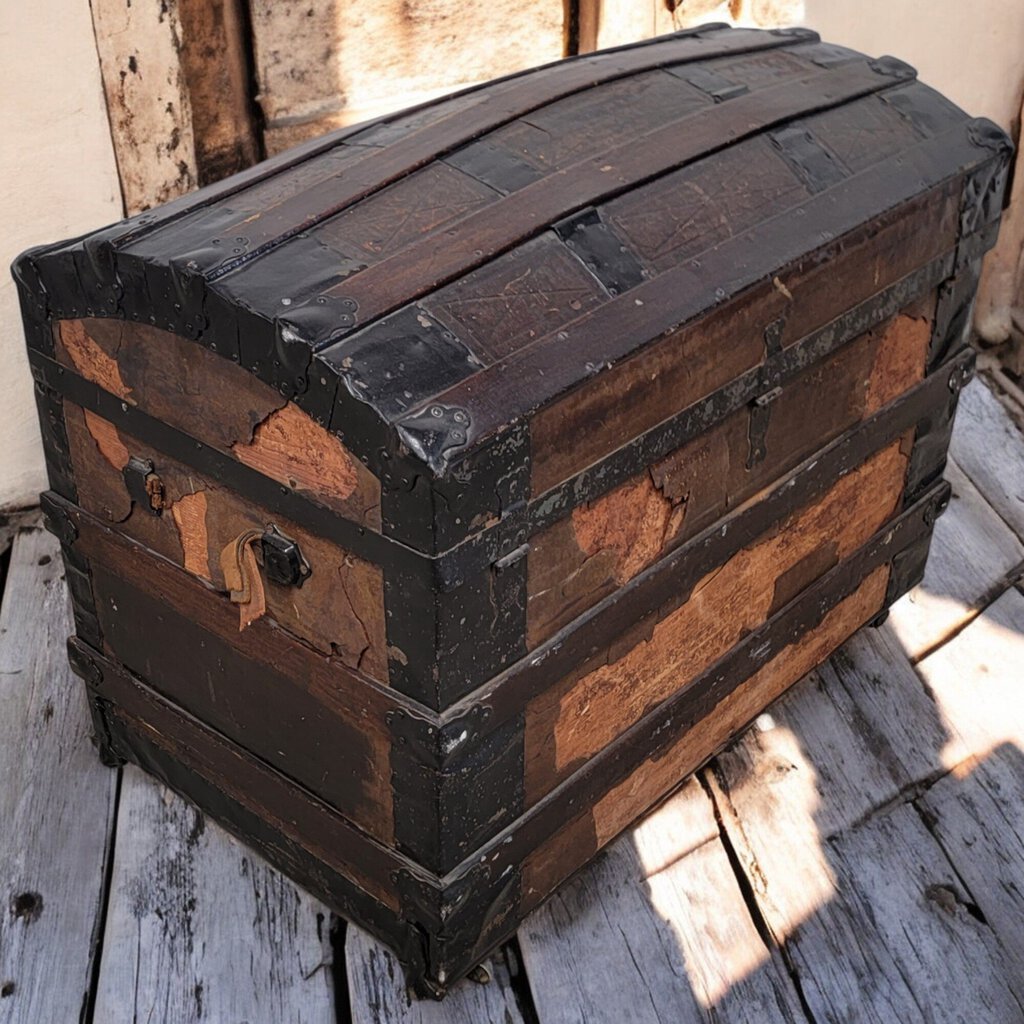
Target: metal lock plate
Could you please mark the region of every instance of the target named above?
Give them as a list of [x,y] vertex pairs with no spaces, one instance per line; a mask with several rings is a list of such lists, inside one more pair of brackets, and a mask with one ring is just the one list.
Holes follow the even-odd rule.
[[281,585],[301,587],[312,573],[311,567],[303,555],[297,542],[283,534],[273,525],[269,525],[261,538],[261,550],[264,572],[268,581]]
[[128,492],[134,503],[157,516],[161,515],[164,507],[164,488],[162,480],[155,472],[153,461],[132,455],[122,472]]

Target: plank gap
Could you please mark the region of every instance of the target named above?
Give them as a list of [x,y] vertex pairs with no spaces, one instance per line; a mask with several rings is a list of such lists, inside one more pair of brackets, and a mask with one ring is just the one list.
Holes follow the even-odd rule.
[[82,1024],[94,1024],[96,1000],[100,979],[103,945],[106,933],[106,925],[113,884],[115,850],[117,839],[117,830],[122,786],[123,766],[110,769],[116,773],[112,806],[108,828],[108,838],[104,858],[104,871],[101,886],[99,911],[96,921],[95,933],[92,940],[93,957],[88,988],[84,995],[81,1020]]
[[911,805],[920,818],[923,824],[939,848],[963,893],[966,899],[961,898],[959,894],[953,893],[952,895],[972,917],[990,931],[992,930],[986,917],[966,880],[960,871],[943,842],[939,832],[935,827],[935,818],[916,798]]
[[915,666],[953,640],[984,613],[988,608],[1002,597],[1008,591],[1015,588],[1019,590],[1024,582],[1024,561],[1015,566],[987,588],[983,594],[958,622],[937,640],[914,656],[907,656],[910,663]]
[[345,957],[345,944],[348,932],[348,923],[341,917],[331,913],[328,923],[329,931],[329,943],[332,953],[330,968],[337,1024],[353,1024],[349,985]]
[[519,943],[518,934],[502,947],[501,954],[505,959],[510,987],[524,1024],[542,1024],[535,1004],[529,983],[525,961]]

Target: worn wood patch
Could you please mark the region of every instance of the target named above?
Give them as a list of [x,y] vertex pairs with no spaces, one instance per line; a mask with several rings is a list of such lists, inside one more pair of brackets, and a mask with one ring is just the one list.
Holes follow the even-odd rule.
[[867,333],[784,386],[780,395],[757,415],[764,415],[762,457],[754,458],[754,414],[745,407],[600,498],[573,511],[570,519],[560,521],[533,537],[528,568],[528,644],[532,648],[671,550],[765,487],[818,448],[895,399],[923,379],[932,319],[927,313],[935,298],[929,296],[875,331]]
[[888,567],[883,565],[869,574],[852,593],[828,612],[818,626],[779,652],[757,672],[724,698],[712,712],[697,722],[656,759],[645,762],[626,779],[609,790],[590,810],[581,814],[525,859],[523,867],[523,907],[534,907],[563,880],[681,780],[695,770],[816,664],[822,661],[882,606],[888,581]]
[[[79,502],[85,510],[120,528],[126,535],[178,565],[189,567],[218,590],[227,590],[218,556],[244,530],[263,530],[271,523],[298,542],[313,571],[301,588],[266,583],[267,613],[290,633],[309,642],[325,653],[336,651],[345,664],[379,680],[386,680],[383,591],[381,570],[292,523],[275,516],[158,451],[118,431],[112,424],[69,403],[64,403],[72,462],[79,485]],[[122,472],[127,452],[152,462],[163,489],[163,511],[159,516],[133,504]],[[156,563],[138,565],[136,576],[158,570]]]
[[124,772],[94,1019],[115,1024],[143,1021],[187,1021],[300,1020],[314,1024],[328,1024],[335,1019],[329,911],[187,803],[131,765]]
[[498,953],[481,965],[490,978],[485,985],[466,978],[449,990],[443,1002],[417,998],[407,988],[402,970],[393,953],[366,933],[354,926],[348,926],[345,937],[345,960],[349,989],[349,1001],[352,1024],[523,1024],[524,1020],[502,956]]
[[380,482],[335,436],[240,365],[188,339],[153,326],[121,320],[90,318],[59,321],[55,334],[57,360],[86,379],[138,406],[141,410],[211,447],[230,455],[273,480],[306,495],[354,521],[380,531]]
[[57,541],[40,530],[26,530],[16,536],[0,616],[0,837],[0,1016],[8,1024],[77,1020],[92,996],[96,933],[103,916],[106,861],[112,837],[118,773],[101,765],[89,740],[92,730],[83,690],[68,668],[64,640],[73,629]]
[[648,637],[626,650],[622,644],[608,652],[606,661],[536,699],[528,708],[525,741],[525,771],[528,800],[536,799],[580,762],[600,750],[647,711],[701,673],[749,631],[764,622],[780,602],[779,586],[784,587],[784,599],[789,599],[869,538],[892,513],[902,489],[907,461],[897,442],[842,479],[817,503],[779,524],[758,542],[741,551],[695,586],[687,601],[656,624]]
[[[884,566],[873,571],[854,593],[842,601],[826,615],[821,624],[778,655],[725,699],[705,721],[696,726],[646,772],[639,772],[604,797],[594,807],[593,814],[598,843],[604,843],[629,823],[630,808],[646,793],[649,800],[653,792],[652,784],[666,788],[672,771],[679,775],[692,770],[730,736],[740,731],[744,725],[859,628],[882,605],[889,569]],[[694,758],[692,767],[679,767]]]
[[543,1024],[576,1024],[580,1021],[670,1020],[682,1024],[703,1024],[710,1019],[761,1024],[804,1021],[798,997],[777,950],[768,947],[756,930],[719,835],[711,802],[696,780],[692,780],[629,833],[610,846],[604,856],[553,895],[520,929],[519,940],[533,1000]]

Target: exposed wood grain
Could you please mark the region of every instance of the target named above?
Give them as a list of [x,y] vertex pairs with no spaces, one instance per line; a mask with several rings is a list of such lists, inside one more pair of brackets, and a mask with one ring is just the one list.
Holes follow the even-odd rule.
[[93,944],[103,913],[106,862],[113,826],[117,773],[101,765],[89,740],[92,731],[83,691],[67,665],[64,642],[72,627],[58,543],[40,530],[29,530],[16,537],[0,615],[0,934],[0,1016],[6,1024],[77,1020],[92,990]]
[[182,550],[182,565],[187,571],[204,579],[210,579],[209,542],[206,525],[207,507],[207,499],[205,491],[182,495],[172,506],[171,512],[177,527]]
[[58,323],[55,336],[58,351],[64,364],[73,368],[85,378],[92,381],[111,393],[129,401],[135,403],[131,388],[123,380],[117,359],[87,332],[85,320],[65,320]]
[[356,461],[335,436],[311,419],[291,402],[257,424],[250,443],[236,442],[231,451],[239,460],[271,478],[285,483],[290,487],[324,499],[327,503],[344,508],[360,482]]
[[1020,538],[1024,540],[1024,437],[983,381],[977,380],[962,392],[950,447],[951,453],[959,466],[999,514],[1013,529]]
[[[901,314],[894,319],[883,333],[867,385],[867,392],[864,404],[864,415],[870,415],[892,401],[924,376],[929,344],[931,339],[933,318],[929,315],[919,316]],[[934,308],[934,296],[930,301]]]
[[87,410],[82,410],[86,426],[102,455],[112,467],[119,471],[123,471],[130,459],[130,453],[120,437],[114,425],[98,416]]
[[778,954],[765,945],[754,926],[721,841],[710,801],[696,780],[692,780],[656,811],[610,847],[604,856],[558,892],[520,927],[519,940],[534,1002],[542,1024],[576,1024],[580,1021],[678,1022],[682,1024],[704,1024],[708,1019],[763,1024],[804,1021],[795,991]]
[[955,463],[950,459],[944,474],[953,487],[950,507],[937,523],[923,581],[891,608],[892,628],[909,656],[916,659],[952,634],[972,617],[989,596],[993,587],[1024,563],[1024,546]]
[[594,807],[593,816],[599,844],[616,835],[648,803],[670,787],[672,778],[679,778],[694,770],[733,735],[861,626],[882,603],[889,570],[884,566],[872,572],[857,589],[827,614],[820,625],[783,650],[720,703],[711,714],[691,729],[665,754],[607,793]]
[[352,1024],[522,1024],[523,1018],[503,960],[499,955],[483,964],[491,980],[483,985],[466,978],[451,989],[443,1002],[417,998],[407,991],[402,971],[392,952],[355,926],[348,926],[345,938],[345,958],[348,980]]
[[121,791],[111,887],[94,1019],[115,1024],[142,1021],[220,1021],[295,1020],[334,1023],[328,911],[196,810],[134,767],[126,767]]
[[[786,583],[794,593],[810,583],[814,573],[847,556],[880,527],[890,513],[901,490],[906,461],[897,442],[836,483],[820,501],[788,519],[697,584],[686,602],[655,625],[650,637],[620,655],[610,653],[608,663],[595,668],[569,686],[558,687],[534,701],[528,709],[526,732],[526,792],[534,800],[581,760],[594,754],[652,707],[713,663],[748,631],[764,622],[776,602],[776,580],[786,571],[803,564],[804,579]],[[821,548],[827,549],[824,564],[806,560]]]

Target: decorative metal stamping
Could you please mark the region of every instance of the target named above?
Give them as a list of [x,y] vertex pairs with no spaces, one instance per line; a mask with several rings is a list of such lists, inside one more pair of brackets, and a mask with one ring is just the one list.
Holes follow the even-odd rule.
[[436,471],[442,470],[450,460],[451,453],[467,445],[471,423],[467,409],[433,403],[420,412],[400,421],[397,426],[398,433],[408,448]]

